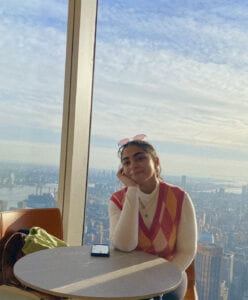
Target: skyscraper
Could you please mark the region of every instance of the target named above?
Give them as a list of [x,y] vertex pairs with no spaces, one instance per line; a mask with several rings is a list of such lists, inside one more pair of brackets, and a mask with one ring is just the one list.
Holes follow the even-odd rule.
[[197,287],[198,295],[200,300],[219,300],[220,286],[220,278],[221,262],[223,253],[223,249],[215,244],[199,243],[198,246],[198,250],[196,258],[196,271]]
[[182,175],[181,180],[181,185],[182,189],[186,190],[186,175]]
[[221,271],[221,280],[224,281],[225,281],[227,288],[230,289],[233,281],[233,276],[234,258],[234,254],[229,252],[230,253],[224,253],[222,258]]
[[246,255],[241,253],[241,254],[236,253],[234,256],[233,280],[233,282],[231,290],[231,300],[235,299],[241,299],[243,300],[244,296],[244,295],[248,294],[248,264]]

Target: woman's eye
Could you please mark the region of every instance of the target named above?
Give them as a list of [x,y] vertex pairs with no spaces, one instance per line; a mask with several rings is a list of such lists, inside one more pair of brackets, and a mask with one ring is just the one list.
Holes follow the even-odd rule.
[[137,158],[139,160],[137,161],[141,161],[145,159],[146,158],[142,156]]
[[124,163],[123,161],[123,166],[128,166],[130,162],[129,161],[125,161]]

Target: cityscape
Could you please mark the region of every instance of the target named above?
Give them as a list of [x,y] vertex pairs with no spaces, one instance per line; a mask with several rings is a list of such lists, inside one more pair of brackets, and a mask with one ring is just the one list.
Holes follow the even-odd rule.
[[[180,186],[189,193],[195,205],[198,225],[198,250],[196,258],[196,275],[199,300],[248,300],[248,238],[247,234],[248,222],[248,185],[241,185],[232,181],[209,178],[193,178],[186,175],[178,176],[163,176],[166,182]],[[57,205],[58,177],[58,167],[27,164],[1,163],[0,168],[0,211],[25,208],[54,207]],[[90,169],[88,176],[86,213],[83,244],[104,243],[109,243],[108,236],[108,202],[112,193],[121,187],[115,175],[115,171],[98,169]]]

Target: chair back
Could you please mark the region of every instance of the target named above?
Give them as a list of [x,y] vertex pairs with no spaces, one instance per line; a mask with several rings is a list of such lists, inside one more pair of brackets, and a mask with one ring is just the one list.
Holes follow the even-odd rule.
[[43,208],[39,209],[30,209],[12,210],[8,211],[0,212],[0,239],[7,236],[10,236],[12,233],[21,229],[28,229],[34,226],[40,227],[46,230],[48,233],[53,235],[60,239],[63,239],[63,232],[62,219],[60,211],[58,208]]
[[188,281],[187,291],[185,296],[184,299],[185,300],[198,300],[197,292],[195,282],[195,263],[194,260],[186,270],[187,277]]
[[[58,208],[43,208],[39,209],[29,209],[15,210],[0,212],[0,240],[5,239],[13,233],[21,229],[29,229],[34,226],[40,227],[46,230],[48,233],[53,235],[60,239],[63,239],[63,232],[62,219],[60,211]],[[25,294],[25,298],[29,299],[50,300],[58,300],[62,298],[34,290],[30,288],[25,288],[25,292],[21,286],[19,287],[15,287],[15,289],[20,290]],[[67,299],[66,297],[62,299]],[[11,294],[10,297],[12,299]]]

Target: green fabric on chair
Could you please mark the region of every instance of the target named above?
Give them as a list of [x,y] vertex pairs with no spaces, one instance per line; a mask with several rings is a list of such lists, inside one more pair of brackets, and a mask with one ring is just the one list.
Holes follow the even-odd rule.
[[25,243],[22,249],[23,253],[28,254],[38,251],[51,248],[62,247],[68,246],[65,242],[50,234],[45,230],[39,227],[32,227],[29,232],[29,233],[25,239]]

